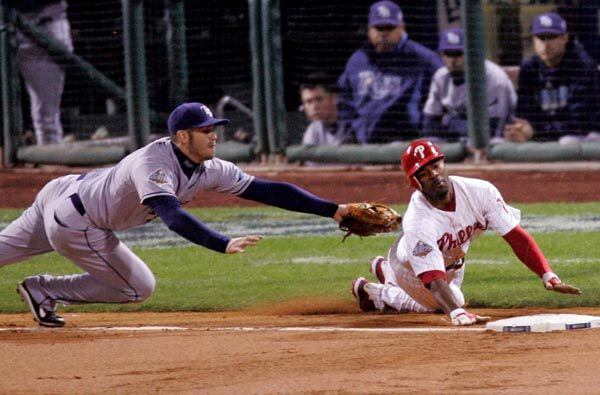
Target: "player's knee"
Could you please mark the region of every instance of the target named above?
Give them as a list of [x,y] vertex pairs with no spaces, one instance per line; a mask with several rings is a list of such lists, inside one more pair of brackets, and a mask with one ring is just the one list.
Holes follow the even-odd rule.
[[156,281],[154,276],[149,276],[137,284],[135,291],[135,295],[132,301],[135,302],[141,302],[149,298],[153,293],[155,289],[156,285]]

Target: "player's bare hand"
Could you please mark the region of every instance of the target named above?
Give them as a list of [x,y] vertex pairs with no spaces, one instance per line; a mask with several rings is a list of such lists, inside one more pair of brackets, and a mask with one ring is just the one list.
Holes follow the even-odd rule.
[[543,282],[546,289],[549,290],[565,294],[581,295],[581,290],[578,288],[568,284],[562,282],[557,275],[551,272],[549,272],[544,274],[543,278]]
[[454,310],[450,313],[450,317],[453,325],[458,326],[468,326],[478,324],[482,324],[487,322],[492,318],[488,316],[482,316],[475,314],[468,313],[465,309],[459,308]]
[[255,245],[262,239],[262,235],[251,235],[248,236],[230,239],[225,252],[228,254],[243,253],[246,247]]
[[533,136],[533,129],[531,125],[527,120],[522,118],[512,117],[512,122],[505,125],[504,136],[505,140],[515,142],[524,142],[530,140]]
[[348,206],[347,204],[343,204],[339,205],[337,210],[333,217],[334,220],[339,223],[343,218],[343,217],[347,215],[349,211]]

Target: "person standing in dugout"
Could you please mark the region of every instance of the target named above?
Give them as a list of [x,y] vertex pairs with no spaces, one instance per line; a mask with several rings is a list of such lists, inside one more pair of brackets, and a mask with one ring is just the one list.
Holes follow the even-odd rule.
[[94,170],[85,174],[64,176],[51,181],[38,193],[32,206],[0,233],[0,267],[22,261],[39,254],[55,251],[67,258],[84,271],[80,274],[59,276],[39,275],[28,277],[18,284],[17,290],[41,326],[60,327],[65,325],[64,319],[56,314],[57,304],[111,303],[143,302],[154,292],[156,280],[149,267],[115,236],[114,232],[135,227],[160,217],[169,229],[192,242],[221,253],[231,254],[244,252],[245,248],[256,245],[263,237],[255,235],[230,238],[211,229],[181,208],[196,195],[208,191],[226,193],[289,210],[329,217],[340,223],[348,213],[349,208],[318,197],[292,184],[261,179],[247,174],[234,164],[214,157],[218,137],[214,126],[226,124],[228,120],[214,118],[209,108],[201,103],[184,103],[173,110],[168,119],[169,137],[161,138],[130,154],[113,167]]
[[562,282],[551,269],[550,265],[534,240],[520,225],[520,211],[506,204],[497,188],[485,180],[447,175],[444,162],[444,156],[437,146],[424,138],[412,142],[403,153],[401,163],[409,185],[416,189],[412,196],[402,222],[403,233],[393,244],[389,250],[387,258],[379,256],[372,260],[370,270],[378,279],[378,283],[371,283],[361,276],[352,283],[352,293],[358,300],[360,309],[366,312],[389,309],[405,312],[429,313],[442,312],[449,315],[453,325],[472,325],[486,322],[491,318],[469,313],[465,308],[465,298],[461,290],[465,269],[465,257],[472,241],[487,229],[491,229],[502,236],[511,247],[516,255],[527,267],[541,278],[545,288],[559,293],[580,295],[581,291],[577,288]]

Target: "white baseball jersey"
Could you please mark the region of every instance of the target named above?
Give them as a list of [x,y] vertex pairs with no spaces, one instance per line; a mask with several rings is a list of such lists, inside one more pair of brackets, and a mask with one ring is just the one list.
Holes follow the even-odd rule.
[[152,220],[156,217],[149,207],[142,204],[146,198],[163,195],[176,197],[182,205],[188,203],[199,192],[210,190],[238,195],[246,189],[254,177],[246,174],[233,163],[215,158],[204,162],[189,179],[181,169],[168,137],[158,140],[132,153],[112,168],[100,169],[88,173],[83,180],[79,181],[78,192],[90,220],[95,226],[103,229],[120,230],[131,228]]
[[403,235],[397,239],[390,249],[388,257],[389,263],[396,275],[397,285],[405,291],[416,301],[427,308],[434,309],[438,308],[433,296],[423,285],[418,275],[427,271],[438,270],[446,272],[448,282],[460,287],[464,273],[464,266],[460,260],[467,252],[472,241],[484,231],[490,228],[503,236],[520,223],[520,211],[506,204],[498,190],[489,182],[477,179],[454,176],[450,176],[455,195],[455,211],[443,211],[432,206],[420,191],[414,192],[403,219]]

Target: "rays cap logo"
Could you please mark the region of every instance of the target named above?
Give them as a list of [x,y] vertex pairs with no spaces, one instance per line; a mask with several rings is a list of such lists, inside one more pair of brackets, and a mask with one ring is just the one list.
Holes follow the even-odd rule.
[[464,51],[464,31],[460,28],[450,28],[445,30],[440,34],[440,38],[438,50],[441,52],[446,51]]
[[388,0],[384,0],[372,4],[370,8],[369,17],[369,27],[382,26],[398,26],[403,24],[403,14],[399,6],[393,2]]
[[567,25],[565,20],[559,15],[555,13],[551,12],[550,13],[546,13],[536,16],[532,24],[532,34],[535,36],[543,35],[548,36],[559,36],[563,35],[567,33]]
[[168,130],[171,135],[176,134],[178,130],[183,130],[195,128],[200,128],[208,126],[215,126],[224,125],[229,123],[229,119],[214,118],[210,109],[204,104],[196,102],[192,102],[190,103],[184,103],[180,105],[172,111],[168,119]]

